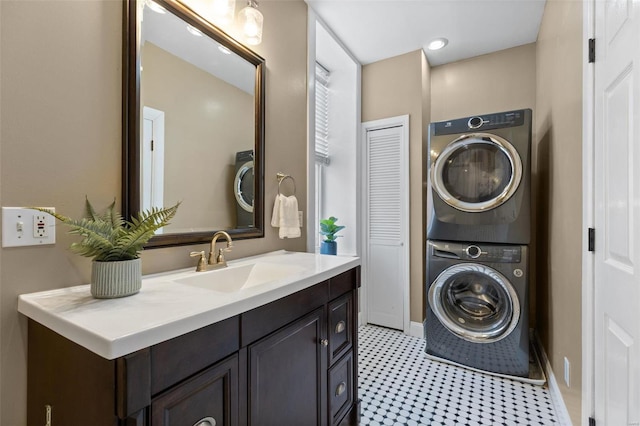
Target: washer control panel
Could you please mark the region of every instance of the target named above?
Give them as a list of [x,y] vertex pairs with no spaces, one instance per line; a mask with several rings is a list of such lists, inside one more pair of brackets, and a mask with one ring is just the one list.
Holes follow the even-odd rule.
[[432,252],[432,256],[445,258],[467,260],[474,260],[486,262],[501,263],[520,263],[522,259],[522,247],[509,245],[484,245],[481,243],[460,243],[431,241],[430,244]]
[[463,118],[432,123],[432,132],[434,136],[441,135],[464,133],[470,130],[489,130],[499,128],[505,128],[518,126],[522,126],[525,122],[525,116],[527,112],[530,114],[530,110],[518,110]]

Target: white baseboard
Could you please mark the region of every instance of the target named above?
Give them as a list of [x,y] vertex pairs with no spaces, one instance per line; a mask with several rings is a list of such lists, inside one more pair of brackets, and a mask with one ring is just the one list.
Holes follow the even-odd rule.
[[552,403],[558,418],[558,422],[559,426],[572,426],[572,422],[562,396],[550,364],[549,360],[537,334],[538,333],[534,333],[536,346],[540,356],[542,365],[545,371],[546,376]]
[[414,337],[424,337],[423,328],[423,324],[418,322],[412,322],[414,321],[410,322],[410,327],[407,334]]

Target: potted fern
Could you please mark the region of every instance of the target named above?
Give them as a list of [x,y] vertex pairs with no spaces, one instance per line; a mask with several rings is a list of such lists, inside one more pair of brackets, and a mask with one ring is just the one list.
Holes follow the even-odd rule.
[[92,296],[96,298],[117,298],[137,294],[141,287],[142,278],[140,253],[143,247],[159,228],[166,226],[175,214],[180,203],[168,208],[154,208],[140,213],[127,222],[115,209],[115,201],[111,203],[103,214],[98,214],[86,198],[86,217],[79,219],[73,219],[47,209],[35,208],[53,216],[71,228],[70,234],[82,235],[83,240],[71,244],[70,250],[75,253],[92,259],[92,275],[90,287]]
[[320,253],[322,254],[337,255],[337,245],[336,238],[341,236],[337,236],[336,233],[345,228],[346,226],[336,225],[337,218],[332,216],[327,219],[320,220],[320,234],[324,236],[324,240],[321,242],[320,249]]

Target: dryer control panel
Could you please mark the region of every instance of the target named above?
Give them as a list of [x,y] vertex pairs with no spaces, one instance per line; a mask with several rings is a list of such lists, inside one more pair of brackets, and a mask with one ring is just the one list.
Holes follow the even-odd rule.
[[442,135],[464,133],[473,130],[489,130],[499,128],[505,128],[519,126],[525,124],[525,116],[527,112],[531,113],[531,110],[518,110],[470,117],[444,121],[431,124],[434,135]]
[[522,259],[522,246],[500,245],[484,245],[480,243],[471,243],[445,242],[431,241],[432,255],[436,257],[465,260],[474,260],[495,263],[520,263]]

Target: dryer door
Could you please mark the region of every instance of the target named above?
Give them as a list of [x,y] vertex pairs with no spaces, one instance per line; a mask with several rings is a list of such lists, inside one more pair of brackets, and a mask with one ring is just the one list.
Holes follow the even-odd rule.
[[433,312],[438,319],[449,331],[466,340],[477,343],[489,343],[498,341],[508,336],[517,325],[520,317],[520,304],[515,290],[507,278],[499,272],[488,266],[475,263],[458,263],[444,270],[429,287],[428,302]]
[[522,161],[516,149],[505,139],[496,135],[485,133],[474,133],[459,137],[446,147],[431,166],[431,180],[433,189],[444,202],[457,209],[467,212],[483,212],[499,206],[505,202],[515,193],[522,179]]
[[239,205],[243,210],[251,213],[253,212],[254,192],[254,172],[253,168],[254,166],[253,161],[248,161],[238,168],[234,181],[234,191],[235,197]]

